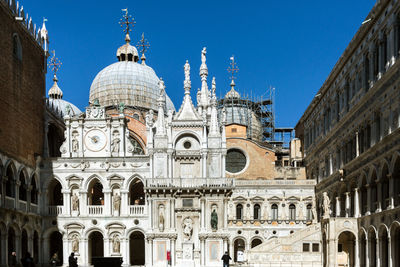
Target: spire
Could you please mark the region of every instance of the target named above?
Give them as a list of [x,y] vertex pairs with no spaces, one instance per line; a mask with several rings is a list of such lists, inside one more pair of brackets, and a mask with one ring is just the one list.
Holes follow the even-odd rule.
[[206,47],[204,47],[202,51],[201,58],[202,63],[200,67],[200,73],[202,85],[201,88],[201,96],[200,103],[203,108],[206,108],[208,105],[208,101],[209,93],[207,83],[208,69],[206,63]]
[[212,87],[211,106],[211,112],[210,131],[210,136],[219,136],[218,117],[217,104],[215,90],[216,92],[216,86],[215,77],[213,77],[212,82]]
[[229,92],[225,95],[225,98],[240,98],[240,94],[235,90],[235,84],[234,80],[236,79],[235,74],[236,73],[237,73],[239,69],[238,70],[237,64],[235,61],[235,60],[234,56],[231,56],[230,59],[230,65],[227,70],[230,74],[231,83],[230,84],[231,88]]
[[53,80],[54,82],[48,93],[49,97],[49,98],[58,99],[62,99],[63,95],[63,94],[57,83],[58,81],[56,74],[62,64],[58,58],[56,58],[54,49],[52,52],[53,54],[52,58],[50,60],[49,64],[49,68],[51,68],[54,74],[53,76]]
[[150,45],[147,39],[144,38],[144,33],[142,33],[142,36],[140,41],[138,42],[137,47],[141,48],[140,49],[141,55],[142,53],[141,59],[141,63],[142,65],[146,65],[145,60],[146,60],[145,53],[148,49],[150,46]]
[[133,27],[136,22],[134,20],[131,15],[128,14],[128,10],[127,8],[121,10],[125,13],[119,23],[121,26],[126,28],[122,30],[125,32],[125,41],[126,43],[117,50],[117,57],[119,61],[131,61],[138,62],[139,58],[137,50],[134,46],[130,45],[130,43],[131,39],[129,34]]
[[190,66],[188,62],[188,60],[186,60],[186,62],[184,66],[185,79],[184,82],[185,95],[190,95],[191,86],[190,73]]
[[47,31],[45,23],[48,20],[45,18],[43,18],[43,24],[41,29],[40,30],[41,41],[44,46],[44,50],[46,53],[47,56],[48,54],[47,55],[48,50],[48,42],[49,44],[48,35],[48,31]]
[[166,135],[165,121],[164,114],[164,108],[166,100],[165,91],[165,86],[164,82],[160,77],[159,85],[160,91],[159,96],[157,100],[158,108],[158,115],[156,125],[156,136],[162,136]]

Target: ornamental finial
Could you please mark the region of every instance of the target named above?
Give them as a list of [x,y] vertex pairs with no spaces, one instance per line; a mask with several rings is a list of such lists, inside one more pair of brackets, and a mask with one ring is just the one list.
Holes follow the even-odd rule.
[[237,73],[239,69],[238,70],[237,63],[236,64],[235,59],[233,55],[230,58],[230,63],[228,69],[227,69],[230,74],[232,82],[231,85],[232,83],[234,84],[233,80],[236,79],[235,74],[236,73]]
[[145,56],[145,52],[149,50],[147,49],[151,46],[150,45],[147,39],[145,39],[144,34],[143,32],[142,35],[141,40],[137,43],[137,47],[139,48],[142,55],[141,58],[143,66],[144,65],[146,65],[145,62],[146,58]]
[[[125,40],[128,44],[130,42],[130,38],[129,34],[131,30],[131,27],[133,28],[135,23],[136,23],[132,17],[132,16],[128,14],[128,8],[122,9],[123,12],[125,12],[122,19],[120,19],[119,25],[120,23],[121,27],[125,27],[124,31],[126,35]],[[131,24],[132,26],[130,26]]]
[[54,74],[54,79],[52,80],[57,79],[56,74],[62,64],[60,60],[57,58],[56,57],[55,50],[52,50],[52,52],[53,56],[51,58],[49,62],[49,69],[50,67]]

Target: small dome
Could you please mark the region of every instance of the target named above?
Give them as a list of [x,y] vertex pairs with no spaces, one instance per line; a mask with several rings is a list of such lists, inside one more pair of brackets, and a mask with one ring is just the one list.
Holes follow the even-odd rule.
[[231,90],[226,93],[225,98],[229,98],[230,99],[234,98],[235,99],[240,99],[240,97],[241,97],[239,93],[234,89],[235,85],[234,81],[232,79],[231,86]]
[[[127,106],[157,110],[157,99],[160,93],[159,84],[159,79],[151,67],[137,63],[133,61],[120,61],[108,66],[99,72],[93,81],[90,90],[90,95],[89,100],[92,104],[98,98],[100,105],[107,106],[112,106],[119,103],[123,103]],[[176,110],[172,102],[168,96],[166,96],[166,110]]]
[[48,100],[47,98],[47,104],[50,109],[57,113],[60,113],[63,118],[66,115],[73,116],[78,115],[82,113],[75,105],[69,102],[62,99],[49,98]]
[[62,99],[63,95],[63,93],[61,89],[59,87],[57,83],[58,80],[55,74],[53,80],[54,82],[51,88],[49,89],[48,94],[50,98],[58,99]]

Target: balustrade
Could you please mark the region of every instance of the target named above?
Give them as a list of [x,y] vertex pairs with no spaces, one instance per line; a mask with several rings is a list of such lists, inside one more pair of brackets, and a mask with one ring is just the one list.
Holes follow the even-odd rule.
[[145,205],[130,205],[129,208],[129,215],[145,215],[146,212]]
[[101,205],[90,205],[86,206],[88,207],[88,214],[91,215],[102,215],[103,213],[103,206]]
[[63,206],[49,206],[48,209],[48,215],[54,216],[62,214],[62,210]]

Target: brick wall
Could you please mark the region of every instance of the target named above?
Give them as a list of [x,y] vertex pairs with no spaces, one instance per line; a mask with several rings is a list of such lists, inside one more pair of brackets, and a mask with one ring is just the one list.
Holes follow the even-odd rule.
[[[45,86],[45,57],[43,51],[30,34],[21,24],[22,23],[15,20],[10,11],[2,0],[0,3],[0,113],[0,151],[32,167],[34,166],[34,154],[36,153],[41,155],[43,151],[44,131],[44,108]],[[22,48],[22,62],[13,53],[13,36],[14,32],[18,34]]]

